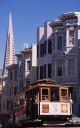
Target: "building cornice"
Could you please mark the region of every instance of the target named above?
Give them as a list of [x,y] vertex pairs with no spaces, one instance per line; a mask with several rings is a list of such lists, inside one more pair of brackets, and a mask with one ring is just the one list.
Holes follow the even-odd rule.
[[13,64],[7,67],[5,68],[8,70],[13,68],[17,68],[18,64]]
[[62,22],[59,20],[54,20],[56,21],[52,21],[49,25],[53,28],[55,27],[59,27],[60,26],[61,27],[62,26]]
[[26,48],[22,51],[19,52],[23,54],[27,53],[31,53],[32,52],[32,48]]
[[58,18],[63,22],[66,20],[73,19],[79,18],[77,17],[80,16],[80,12],[67,12],[69,13],[65,13]]

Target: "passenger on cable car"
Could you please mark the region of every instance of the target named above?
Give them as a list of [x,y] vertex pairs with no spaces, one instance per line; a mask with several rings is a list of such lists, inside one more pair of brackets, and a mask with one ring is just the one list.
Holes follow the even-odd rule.
[[54,89],[52,92],[52,101],[56,101],[56,91]]
[[35,119],[37,119],[38,113],[38,108],[39,102],[39,98],[38,94],[36,94],[35,99],[34,112],[35,110]]
[[33,107],[32,101],[32,97],[30,97],[29,102],[29,115],[31,120],[33,117],[32,113]]
[[26,118],[29,119],[30,118],[29,115],[29,109],[28,98],[25,99],[26,111]]

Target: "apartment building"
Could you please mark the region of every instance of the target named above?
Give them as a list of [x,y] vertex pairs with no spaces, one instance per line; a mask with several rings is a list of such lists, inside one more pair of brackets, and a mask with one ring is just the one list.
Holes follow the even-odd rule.
[[[31,80],[34,80],[35,81],[33,78],[35,78],[36,74],[33,70],[34,68],[34,66],[36,66],[34,61],[36,61],[35,58],[36,60],[35,56],[36,56],[35,54],[36,52],[35,48],[36,44],[33,44],[32,47],[26,48],[18,53],[16,54],[17,60],[17,64],[13,64],[7,67],[8,74],[7,85],[6,84],[7,92],[7,97],[6,95],[7,100],[6,98],[7,104],[7,112],[9,108],[9,113],[11,113],[12,110],[13,112],[13,108],[14,96],[19,92],[25,87],[34,81]],[[10,110],[10,109],[9,102],[11,106],[11,111]],[[33,76],[32,74],[34,74],[34,77]],[[35,50],[35,53],[33,53],[34,52]],[[32,52],[33,54],[32,56]],[[37,47],[36,48],[37,50]]]
[[8,114],[11,113],[13,113],[13,108],[14,94],[15,96],[18,90],[18,64],[13,64],[7,67],[8,75],[7,86],[6,84],[7,88],[6,91],[7,89],[6,102],[6,110]]
[[32,48],[25,48],[25,50],[21,51],[20,54],[16,54],[18,62],[18,89],[20,90],[28,84],[30,83],[30,78],[31,68],[31,64],[32,58],[31,60],[32,56]]
[[79,47],[80,43],[80,12],[68,12],[70,13],[65,13],[62,15],[56,20],[51,22],[50,25],[52,29],[52,47],[52,79],[56,80],[58,83],[62,83],[72,85],[74,87],[73,100],[74,100],[73,109],[74,113],[77,113],[75,114],[80,115],[80,83],[80,67],[79,69],[80,63],[80,45]]
[[46,21],[43,26],[39,27],[37,30],[37,79],[41,79],[50,78],[51,80],[52,65],[52,29],[49,24],[51,23]]
[[44,26],[39,27],[37,30],[37,79],[41,79],[48,78],[52,79],[58,82],[58,83],[72,85],[73,89],[74,87],[73,95],[73,99],[74,101],[73,106],[73,110],[74,114],[80,115],[80,88],[79,83],[80,85],[80,67],[79,69],[80,61],[80,23],[80,12],[70,12],[66,13],[62,14],[64,15],[59,16],[59,18],[53,21],[44,23]]
[[36,74],[37,70],[36,72],[37,66],[37,45],[36,44],[32,44],[31,47],[27,48],[23,49],[25,50],[20,51],[20,53],[16,54],[18,67],[18,90],[20,90],[29,84],[35,81],[36,79]]
[[[3,102],[2,111],[3,114],[4,112],[3,117],[4,122],[5,120],[5,126],[3,123],[4,127],[8,127],[9,122],[10,124],[13,123],[14,119],[14,99],[17,94],[26,86],[30,83],[30,75],[31,71],[32,53],[32,48],[30,47],[31,48],[26,48],[18,53],[16,54],[17,60],[17,64],[13,64],[9,65],[6,69],[8,73],[7,80],[5,88],[3,88],[3,96],[6,98],[2,98]],[[6,106],[5,108],[4,101],[6,105]],[[6,89],[6,94],[5,92]]]

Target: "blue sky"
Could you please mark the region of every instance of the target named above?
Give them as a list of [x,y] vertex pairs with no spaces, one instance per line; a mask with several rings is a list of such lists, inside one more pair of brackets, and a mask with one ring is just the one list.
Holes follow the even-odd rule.
[[60,16],[62,14],[66,12],[79,11],[80,11],[80,0],[0,0],[0,50],[0,68],[1,68],[3,64],[4,54],[5,47],[6,41],[7,32],[8,24],[9,12],[13,13],[12,14],[13,26],[14,33],[14,37],[16,52],[18,52],[23,49],[24,42],[25,43],[35,43],[36,41],[36,31],[37,27],[42,26],[45,21],[48,20],[53,20]]

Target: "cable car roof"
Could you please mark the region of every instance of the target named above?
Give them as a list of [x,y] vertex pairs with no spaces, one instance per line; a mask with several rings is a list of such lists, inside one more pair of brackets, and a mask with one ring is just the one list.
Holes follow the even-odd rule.
[[19,93],[26,91],[28,91],[38,87],[59,87],[70,88],[74,88],[70,85],[62,84],[57,84],[57,82],[53,80],[49,79],[41,79],[43,80],[38,80],[33,83],[29,84],[20,91]]

